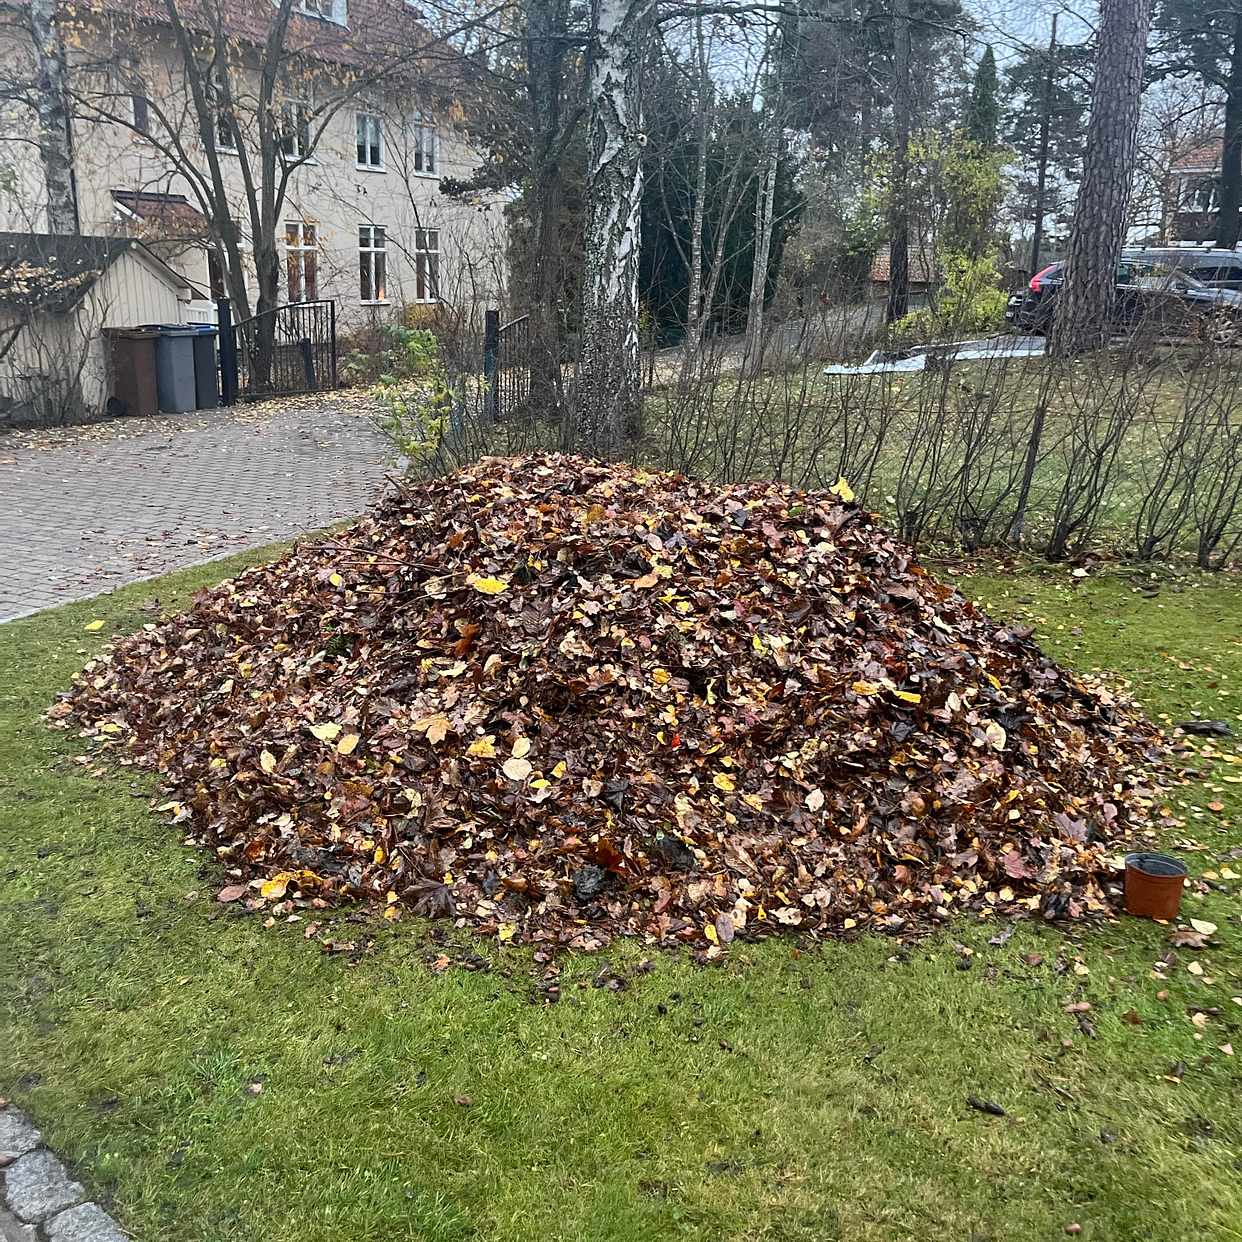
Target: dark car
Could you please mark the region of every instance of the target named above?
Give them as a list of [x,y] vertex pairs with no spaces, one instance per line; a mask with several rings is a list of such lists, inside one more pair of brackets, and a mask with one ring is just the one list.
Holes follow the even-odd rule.
[[[1124,333],[1144,326],[1160,334],[1179,335],[1193,333],[1221,344],[1231,344],[1242,339],[1242,292],[1210,286],[1181,270],[1135,252],[1124,255],[1118,266],[1116,292],[1113,307],[1113,330]],[[1059,261],[1041,270],[1030,281],[1027,289],[1010,297],[1006,312],[1006,321],[1022,332],[1046,333],[1051,326],[1064,280],[1065,264]]]

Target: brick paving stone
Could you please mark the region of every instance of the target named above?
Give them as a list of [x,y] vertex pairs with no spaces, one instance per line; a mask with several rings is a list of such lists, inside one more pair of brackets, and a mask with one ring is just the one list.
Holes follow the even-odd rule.
[[125,420],[53,433],[6,433],[0,443],[0,621],[103,592],[131,582],[285,538],[358,514],[370,503],[395,464],[390,446],[369,421],[364,399],[335,393],[178,418]]
[[52,1215],[81,1201],[84,1195],[84,1187],[70,1178],[59,1158],[41,1147],[24,1155],[4,1170],[5,1192],[8,1208],[24,1221],[39,1223]]
[[42,1141],[41,1133],[21,1112],[12,1108],[2,1108],[0,1112],[0,1168],[18,1157],[38,1147]]
[[96,1203],[86,1203],[64,1211],[45,1224],[44,1228],[49,1242],[130,1242],[129,1236],[122,1232],[113,1219]]

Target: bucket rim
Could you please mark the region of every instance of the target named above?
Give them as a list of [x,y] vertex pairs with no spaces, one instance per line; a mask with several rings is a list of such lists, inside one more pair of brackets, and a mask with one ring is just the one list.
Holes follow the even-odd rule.
[[[1130,853],[1125,856],[1125,865],[1127,869],[1132,868],[1143,875],[1155,878],[1185,878],[1189,874],[1187,864],[1182,860],[1174,856],[1154,851],[1139,851]],[[1157,863],[1160,869],[1150,870],[1145,864]]]

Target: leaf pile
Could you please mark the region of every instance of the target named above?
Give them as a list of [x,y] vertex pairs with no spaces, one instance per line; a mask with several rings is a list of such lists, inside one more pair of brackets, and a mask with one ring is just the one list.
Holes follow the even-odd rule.
[[349,897],[456,919],[502,939],[599,946],[620,933],[719,945],[784,926],[820,934],[862,926],[909,933],[963,909],[1073,917],[1106,909],[1103,858],[1139,829],[1154,804],[1145,779],[1160,742],[1131,706],[1044,657],[1025,628],[1001,626],[925,570],[839,486],[831,494],[758,483],[724,486],[564,456],[485,460],[456,474],[396,491],[338,539],[312,543],[198,595],[188,612],[126,638],[88,666],[51,715],[77,724],[115,753],[159,772],[190,840],[215,852],[230,873],[223,900],[243,896],[278,913]]

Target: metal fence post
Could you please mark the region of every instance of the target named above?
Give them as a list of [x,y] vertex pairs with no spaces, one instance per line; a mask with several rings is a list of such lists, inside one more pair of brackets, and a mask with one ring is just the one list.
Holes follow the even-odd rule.
[[221,397],[222,405],[229,406],[236,404],[238,395],[238,366],[236,342],[231,315],[231,305],[228,298],[217,298],[218,334],[218,347],[221,378]]
[[499,416],[498,363],[500,328],[499,311],[494,309],[485,310],[483,356],[484,407],[486,418],[494,420]]

